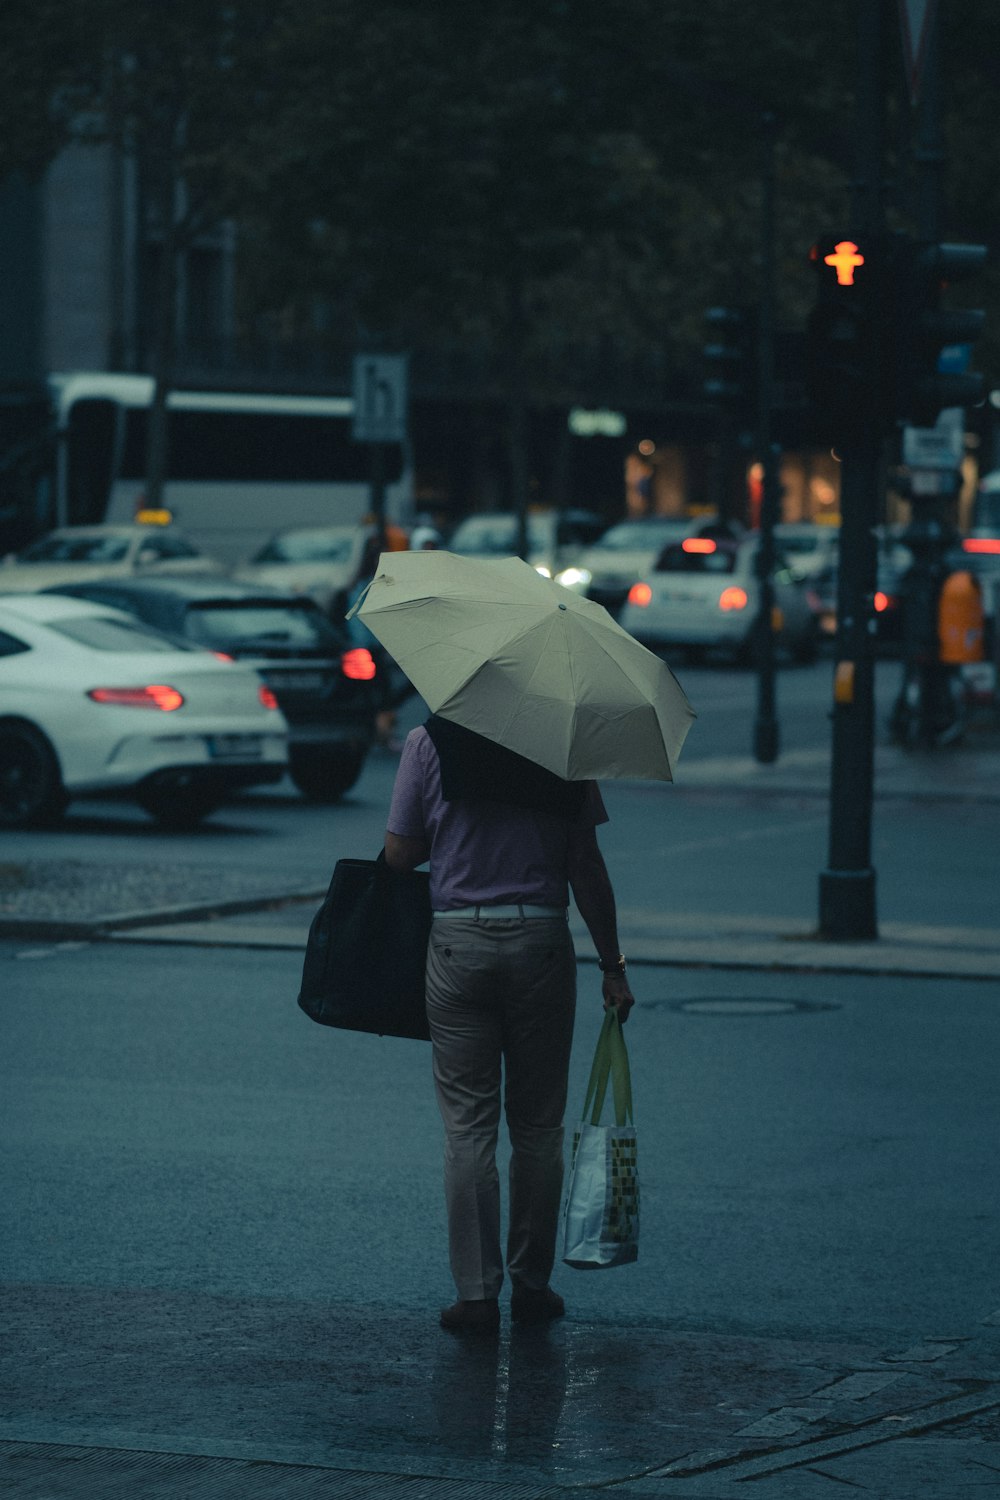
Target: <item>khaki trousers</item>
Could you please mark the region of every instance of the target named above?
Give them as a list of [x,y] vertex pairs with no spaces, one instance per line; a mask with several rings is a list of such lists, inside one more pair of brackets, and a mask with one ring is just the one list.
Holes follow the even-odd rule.
[[496,1298],[505,1275],[500,1233],[500,1189],[496,1160],[502,1084],[503,1100],[511,1146],[507,1267],[513,1286],[540,1290],[548,1284],[554,1263],[563,1176],[563,1128],[576,996],[576,965],[573,945],[565,918],[492,919],[444,917],[433,922],[427,962],[427,1009],[432,1042],[435,1088],[445,1131],[445,1187],[451,1268],[460,1299]]

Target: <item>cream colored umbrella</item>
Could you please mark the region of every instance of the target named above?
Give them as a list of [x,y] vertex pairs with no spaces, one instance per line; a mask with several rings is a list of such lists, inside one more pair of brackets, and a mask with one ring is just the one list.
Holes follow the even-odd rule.
[[625,778],[670,780],[694,713],[669,667],[625,632],[604,608],[557,585],[517,558],[481,560],[440,551],[383,553],[371,585],[352,610],[385,647],[433,712],[525,757],[567,780]]

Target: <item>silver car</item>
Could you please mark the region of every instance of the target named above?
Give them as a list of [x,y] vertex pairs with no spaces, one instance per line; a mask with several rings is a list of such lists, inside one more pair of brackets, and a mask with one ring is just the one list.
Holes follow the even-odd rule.
[[[596,541],[606,527],[605,519],[594,513],[577,509],[528,511],[527,518],[528,561],[544,576],[554,577],[575,562],[584,549]],[[461,555],[484,557],[502,557],[516,554],[518,549],[518,516],[512,512],[486,512],[469,516],[457,527],[448,543],[448,550]]]
[[368,540],[375,535],[375,527],[362,525],[338,525],[334,526],[292,528],[277,532],[251,560],[238,566],[231,575],[235,581],[251,585],[263,585],[311,597],[326,613],[338,618],[343,618],[351,591],[358,577]]
[[[726,537],[708,537],[692,536],[665,547],[652,571],[632,586],[620,617],[620,624],[639,641],[653,648],[673,646],[686,648],[691,656],[700,656],[709,648],[721,648],[742,661],[750,659],[760,596],[760,584],[756,571],[759,541],[755,535],[739,541]],[[805,587],[794,578],[780,554],[774,576],[776,643],[801,662],[815,659],[819,641],[817,622]]]
[[557,582],[599,603],[614,614],[622,607],[632,585],[650,571],[665,546],[697,532],[711,518],[650,516],[623,521],[613,526],[592,546],[586,549],[575,562],[555,575]]

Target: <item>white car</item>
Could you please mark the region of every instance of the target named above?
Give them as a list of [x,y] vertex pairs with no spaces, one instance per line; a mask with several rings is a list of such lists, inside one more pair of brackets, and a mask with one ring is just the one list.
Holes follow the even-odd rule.
[[614,613],[620,610],[632,585],[650,570],[665,546],[695,532],[709,521],[708,517],[678,517],[652,516],[623,521],[613,526],[590,547],[583,551],[576,561],[555,575],[557,582],[595,601]]
[[48,533],[17,554],[6,557],[0,565],[0,594],[30,592],[98,578],[123,577],[167,571],[174,573],[218,573],[220,564],[203,553],[184,534],[172,526],[135,524],[63,527]]
[[[606,521],[597,514],[577,509],[529,511],[526,518],[529,563],[545,576],[556,577],[561,571],[575,563],[584,549],[593,544],[606,528]],[[447,544],[448,550],[461,555],[483,557],[498,557],[518,555],[518,516],[512,512],[484,512],[469,516],[458,525]]]
[[56,822],[72,796],[96,794],[127,794],[165,826],[193,827],[237,788],[281,779],[287,764],[287,726],[272,693],[253,670],[205,649],[188,649],[118,611],[70,597],[27,594],[0,599],[0,830]]
[[[665,548],[653,570],[632,586],[619,620],[623,628],[648,647],[680,646],[696,657],[709,648],[722,648],[743,661],[751,656],[761,588],[755,571],[759,541],[755,535],[739,541],[723,537],[690,536]],[[817,620],[805,586],[793,577],[780,556],[774,574],[776,643],[800,661],[813,661],[820,643]]]
[[286,529],[275,534],[253,558],[234,569],[231,575],[234,581],[255,586],[262,585],[309,596],[329,615],[340,617],[345,613],[350,592],[358,577],[368,539],[375,534],[373,527],[353,525]]

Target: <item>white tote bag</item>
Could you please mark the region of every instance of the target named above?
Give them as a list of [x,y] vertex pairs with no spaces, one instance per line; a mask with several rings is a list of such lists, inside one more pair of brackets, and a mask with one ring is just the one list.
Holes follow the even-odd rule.
[[[628,1055],[616,1010],[607,1010],[598,1041],[583,1111],[583,1118],[574,1135],[572,1157],[563,1214],[563,1261],[577,1269],[603,1269],[635,1261],[638,1255],[639,1201],[636,1134],[633,1123],[631,1085]],[[612,1083],[615,1123],[606,1125],[600,1123],[609,1077]]]

